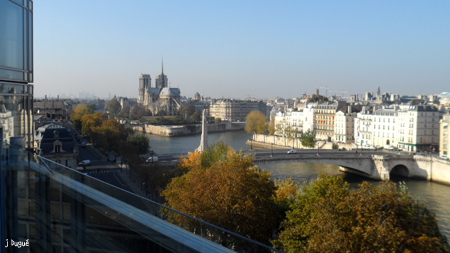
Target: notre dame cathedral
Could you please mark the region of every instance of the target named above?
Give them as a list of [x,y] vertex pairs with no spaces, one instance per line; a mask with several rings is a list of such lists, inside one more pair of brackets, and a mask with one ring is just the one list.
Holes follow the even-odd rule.
[[145,108],[150,110],[154,116],[160,111],[163,110],[165,113],[165,115],[176,115],[178,110],[181,106],[180,97],[180,88],[170,88],[168,84],[168,79],[163,70],[163,65],[162,67],[162,73],[156,77],[155,82],[155,87],[152,87],[151,82],[151,78],[149,74],[141,74],[139,80],[139,94],[138,103],[142,104]]

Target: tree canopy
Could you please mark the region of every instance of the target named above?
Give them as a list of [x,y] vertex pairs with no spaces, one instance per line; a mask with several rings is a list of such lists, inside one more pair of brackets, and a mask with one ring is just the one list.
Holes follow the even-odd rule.
[[146,154],[149,150],[149,138],[148,136],[144,134],[139,132],[136,132],[128,136],[127,141],[133,145],[136,146],[139,154]]
[[189,104],[182,107],[178,110],[179,115],[184,118],[191,117],[196,111],[195,106],[193,104]]
[[307,129],[309,130],[303,133],[302,132],[301,138],[300,138],[302,146],[312,148],[314,148],[315,144],[315,137],[314,132],[309,129]]
[[114,99],[111,99],[109,103],[107,104],[107,108],[110,113],[114,115],[115,115],[120,111],[121,107],[120,103],[119,102],[116,98],[112,98]]
[[282,224],[278,239],[273,242],[274,246],[286,252],[421,252],[448,252],[449,248],[445,237],[439,231],[434,214],[412,199],[404,187],[399,189],[391,182],[386,182],[377,187],[364,181],[357,189],[351,189],[348,183],[340,177],[335,177],[320,175],[318,179],[303,185],[297,194],[291,206],[292,210],[287,212],[287,218]]
[[[275,190],[275,185],[270,179],[270,174],[264,171],[259,171],[254,165],[252,156],[237,152],[222,142],[211,146],[201,154],[197,152],[189,154],[188,158],[181,159],[180,166],[189,171],[180,177],[174,178],[163,193],[167,201],[166,205],[177,210],[247,237],[267,243],[272,234],[276,229],[280,219],[273,198]],[[173,223],[193,231],[196,229],[194,224],[190,224],[183,216],[175,214],[169,218]],[[217,234],[212,236],[221,236]]]
[[258,111],[252,111],[247,115],[246,119],[246,123],[245,130],[249,133],[256,133],[261,134],[265,133],[267,128],[266,123],[266,116],[262,113]]

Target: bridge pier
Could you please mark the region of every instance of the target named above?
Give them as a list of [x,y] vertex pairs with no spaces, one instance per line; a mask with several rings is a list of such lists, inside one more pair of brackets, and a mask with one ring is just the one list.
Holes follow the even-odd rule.
[[379,180],[388,181],[390,180],[390,174],[389,170],[390,166],[389,161],[390,163],[389,158],[381,155],[373,155],[372,157],[374,165],[374,167],[372,171],[372,174],[374,178]]

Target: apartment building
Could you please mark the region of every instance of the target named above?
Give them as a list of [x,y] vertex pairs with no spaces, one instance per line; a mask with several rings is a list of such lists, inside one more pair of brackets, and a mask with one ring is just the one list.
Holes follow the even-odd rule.
[[266,104],[262,101],[254,99],[249,100],[239,99],[222,99],[218,100],[213,100],[210,106],[209,116],[216,118],[221,118],[222,120],[235,121],[239,121],[243,122],[246,120],[246,116],[252,111],[259,111],[265,115],[267,115],[267,108]]
[[411,105],[401,108],[402,110],[398,112],[399,137],[398,148],[403,150],[412,151],[436,151],[439,147],[439,135],[440,125],[439,123],[440,113],[435,106],[421,105]]
[[363,106],[361,112],[357,113],[357,115],[354,122],[354,135],[355,143],[359,145],[373,145],[372,140],[372,134],[373,112],[373,108],[367,106]]
[[347,103],[343,101],[338,101],[336,102],[328,102],[322,103],[317,105],[317,107],[314,111],[314,132],[317,140],[324,140],[331,141],[334,135],[335,121],[335,117],[337,110]]
[[333,140],[337,142],[347,143],[351,143],[355,142],[354,132],[355,120],[356,116],[357,118],[357,114],[361,109],[361,107],[347,106],[343,106],[337,113],[336,111],[334,136]]
[[385,147],[387,145],[394,147],[397,147],[398,141],[398,125],[397,127],[398,121],[398,108],[385,108],[383,109],[375,110],[373,113],[372,141],[372,145],[377,146]]
[[440,122],[440,132],[439,151],[439,156],[442,157],[448,158],[449,156],[449,150],[450,138],[449,131],[450,119],[450,115],[444,115],[441,121]]

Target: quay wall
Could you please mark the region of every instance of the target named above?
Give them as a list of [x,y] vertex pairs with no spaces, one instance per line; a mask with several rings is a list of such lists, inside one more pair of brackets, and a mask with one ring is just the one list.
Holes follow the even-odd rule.
[[[168,126],[150,125],[147,124],[143,125],[133,125],[132,127],[134,130],[146,133],[151,134],[170,137],[175,136],[181,136],[195,134],[201,134],[202,129],[201,128],[201,124],[190,125],[172,126]],[[232,131],[243,130],[245,127],[245,123],[227,122],[222,122],[218,124],[207,124],[207,132],[215,132]]]

